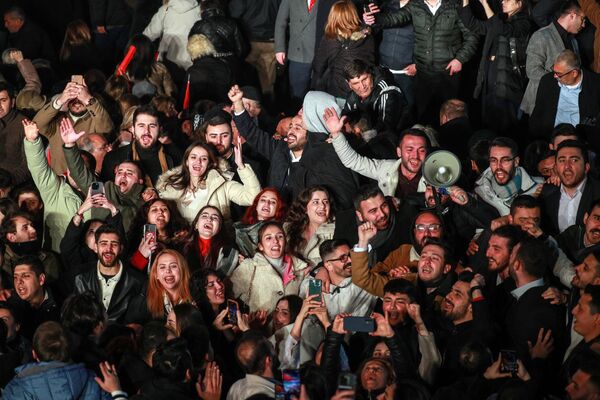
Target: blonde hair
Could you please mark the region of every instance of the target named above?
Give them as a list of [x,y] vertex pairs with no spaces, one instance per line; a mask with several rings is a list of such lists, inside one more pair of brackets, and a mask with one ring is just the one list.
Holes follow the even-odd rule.
[[74,46],[78,46],[83,44],[90,43],[92,38],[91,32],[87,24],[82,20],[78,19],[69,23],[66,29],[65,34],[64,40],[60,51],[59,58],[61,61],[69,58],[71,53],[71,48]]
[[164,303],[164,296],[165,290],[159,282],[157,277],[158,261],[162,255],[171,255],[175,257],[180,270],[180,280],[177,288],[178,296],[177,302],[193,303],[189,285],[190,275],[188,265],[184,257],[177,251],[170,249],[165,249],[158,253],[151,267],[148,283],[147,294],[147,308],[153,318],[162,318],[165,316]]
[[360,19],[356,8],[352,2],[348,0],[340,0],[333,5],[330,11],[325,28],[325,36],[330,39],[334,39],[340,37],[345,39],[349,39],[353,33],[360,29]]

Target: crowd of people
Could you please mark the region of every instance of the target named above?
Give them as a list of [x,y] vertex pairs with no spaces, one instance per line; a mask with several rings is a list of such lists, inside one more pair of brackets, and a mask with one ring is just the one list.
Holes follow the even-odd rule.
[[105,0],[40,2],[9,0],[0,3],[5,29],[0,32],[0,398],[8,399],[166,399],[239,400],[268,398],[313,400],[374,399],[554,399],[591,400],[600,398],[600,80],[600,4],[593,0],[366,0]]

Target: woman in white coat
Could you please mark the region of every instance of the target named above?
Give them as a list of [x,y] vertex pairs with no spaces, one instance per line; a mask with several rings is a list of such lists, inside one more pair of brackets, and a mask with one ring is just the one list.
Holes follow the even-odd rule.
[[218,209],[222,214],[225,221],[230,220],[230,201],[242,206],[250,206],[262,187],[251,167],[242,162],[241,146],[234,146],[235,160],[237,167],[237,171],[242,183],[227,179],[221,175],[217,168],[218,159],[213,150],[209,145],[199,142],[195,142],[190,145],[184,153],[182,165],[168,171],[159,177],[156,187],[161,198],[175,201],[182,215],[190,224],[203,206],[210,205]]
[[185,70],[187,70],[192,64],[190,56],[187,50],[187,45],[189,32],[196,21],[200,20],[200,8],[197,0],[164,0],[163,4],[152,18],[148,26],[144,29],[143,33],[153,41],[160,38],[160,42],[158,51],[161,57],[164,57]]
[[230,277],[233,287],[234,297],[239,298],[249,306],[251,312],[264,310],[270,313],[274,310],[277,303],[282,296],[291,294],[298,295],[301,284],[309,270],[308,265],[303,261],[286,253],[286,238],[282,225],[274,221],[268,221],[260,228],[258,236],[259,240],[257,251],[253,258],[246,259],[235,269]]

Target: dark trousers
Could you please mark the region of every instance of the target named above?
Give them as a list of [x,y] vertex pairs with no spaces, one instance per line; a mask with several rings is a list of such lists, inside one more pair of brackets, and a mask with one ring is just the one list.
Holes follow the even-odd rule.
[[302,63],[289,60],[288,67],[290,90],[290,94],[293,99],[302,101],[303,98],[309,89],[311,80],[312,64],[310,63]]
[[448,71],[436,72],[424,72],[417,67],[417,73],[415,81],[415,104],[419,123],[426,124],[439,124],[439,113],[442,103],[449,99],[456,98],[459,91],[460,77],[460,73],[450,76]]

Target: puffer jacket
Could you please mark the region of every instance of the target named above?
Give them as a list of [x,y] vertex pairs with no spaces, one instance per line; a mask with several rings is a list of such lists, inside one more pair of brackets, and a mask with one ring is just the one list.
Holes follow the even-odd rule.
[[[462,21],[470,30],[479,35],[485,35],[483,51],[477,77],[477,83],[474,94],[476,98],[480,96],[485,86],[490,80],[489,74],[495,77],[495,83],[493,88],[486,88],[487,92],[494,92],[497,97],[505,99],[520,105],[527,82],[525,69],[527,44],[533,27],[533,23],[527,14],[522,11],[507,19],[497,13],[490,18],[484,21],[475,18],[469,6],[460,9],[459,14]],[[491,54],[495,39],[498,41],[496,53]],[[511,41],[515,50],[515,56],[511,56]],[[491,56],[496,56],[493,62],[488,61]],[[489,63],[490,71],[486,70]]]
[[[394,70],[400,70],[413,63],[414,63],[413,55],[414,45],[414,30],[412,24],[401,27],[389,28],[383,30],[381,42],[379,46],[379,60],[381,65]],[[391,12],[401,9],[399,0],[388,0],[382,6],[382,12]]]
[[48,362],[32,363],[21,366],[16,369],[17,374],[13,380],[9,382],[3,393],[3,399],[8,400],[38,399],[51,400],[63,400],[67,399],[90,400],[111,399],[110,395],[102,390],[95,381],[93,372],[85,368],[83,364],[71,364],[55,361]]
[[250,206],[261,188],[258,179],[250,166],[246,165],[245,169],[238,169],[238,173],[243,184],[232,180],[226,180],[217,170],[213,169],[208,172],[206,180],[206,184],[207,196],[196,197],[195,193],[187,190],[182,190],[176,189],[172,186],[167,184],[168,178],[179,171],[181,167],[177,167],[168,171],[159,177],[156,187],[161,198],[175,201],[179,210],[184,218],[191,223],[200,209],[206,205],[214,206],[220,210],[225,221],[229,221],[231,217],[230,206],[230,201],[242,206]]
[[160,38],[159,53],[162,55],[166,53],[166,58],[181,67],[185,69],[189,68],[192,64],[191,59],[187,51],[187,40],[190,30],[196,21],[200,20],[200,8],[196,0],[171,0],[166,4],[161,6],[142,33],[147,36],[153,41]]
[[272,266],[262,253],[257,252],[253,258],[244,260],[233,272],[230,278],[233,285],[234,296],[240,299],[249,306],[251,312],[259,310],[266,310],[270,313],[274,310],[278,300],[283,296],[293,294],[298,296],[300,287],[303,281],[308,274],[309,269],[306,263],[292,256],[292,261],[295,278],[284,286],[282,278],[278,271]]
[[442,0],[441,5],[434,16],[423,0],[415,0],[409,2],[406,6],[394,12],[378,15],[376,21],[376,28],[386,28],[402,26],[412,22],[415,33],[415,43],[414,56],[418,71],[428,73],[443,72],[450,61],[456,59],[463,64],[471,59],[477,48],[478,37],[464,26],[458,15],[457,9],[458,3],[450,0]]
[[354,60],[359,59],[371,64],[375,62],[375,46],[373,37],[368,29],[353,32],[349,39],[339,38],[330,38],[323,36],[313,62],[313,75],[312,86],[314,90],[324,91],[336,97],[344,98],[350,93],[350,89],[346,81],[344,74],[344,67]]
[[222,10],[214,9],[209,9],[202,12],[202,19],[195,23],[189,32],[189,37],[198,34],[202,34],[206,36],[213,45],[220,56],[229,55],[233,55],[240,59],[244,59],[248,52],[248,45],[237,23],[234,19],[227,17]]

